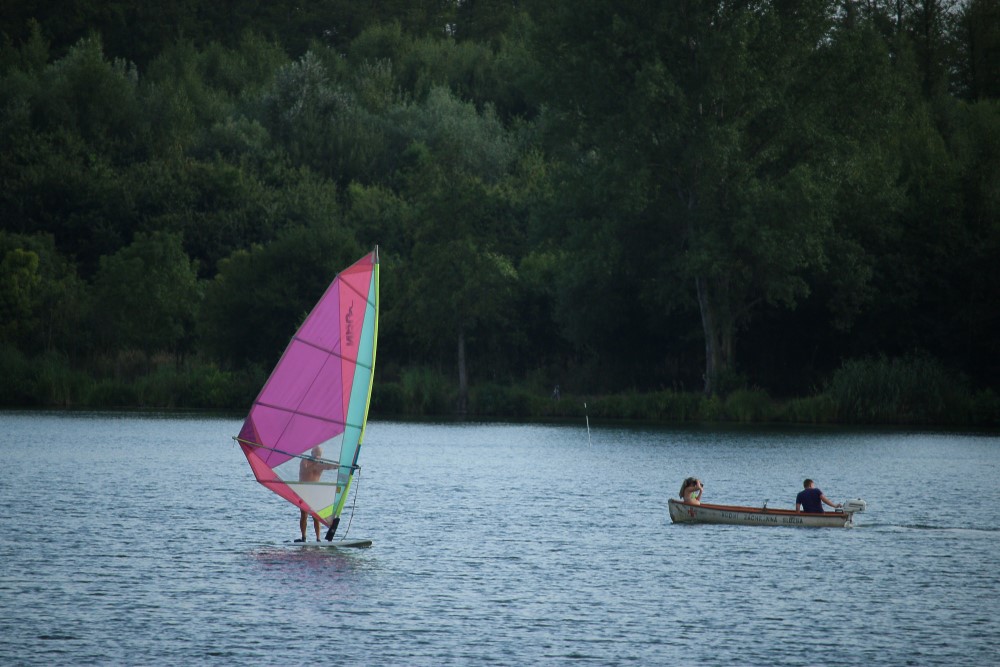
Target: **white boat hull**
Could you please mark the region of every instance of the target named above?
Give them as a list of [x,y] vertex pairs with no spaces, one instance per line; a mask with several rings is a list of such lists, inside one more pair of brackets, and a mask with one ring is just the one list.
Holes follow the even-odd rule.
[[854,512],[839,511],[819,513],[804,513],[786,509],[775,509],[706,504],[694,505],[670,498],[668,505],[671,520],[675,523],[698,523],[763,526],[818,527],[852,527]]

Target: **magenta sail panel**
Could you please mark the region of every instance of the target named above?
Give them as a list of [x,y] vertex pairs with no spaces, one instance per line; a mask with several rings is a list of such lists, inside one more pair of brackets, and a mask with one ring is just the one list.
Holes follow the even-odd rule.
[[293,339],[271,377],[258,397],[255,403],[288,410],[295,411],[311,390],[316,376],[329,358],[330,354],[309,345],[297,339]]
[[339,326],[340,306],[340,281],[338,277],[331,285],[297,332],[296,337],[301,340],[306,341],[320,349],[336,354],[340,354],[339,344],[340,340]]

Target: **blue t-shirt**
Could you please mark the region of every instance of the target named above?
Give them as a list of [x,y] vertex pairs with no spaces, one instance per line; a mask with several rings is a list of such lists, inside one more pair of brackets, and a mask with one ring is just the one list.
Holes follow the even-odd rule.
[[796,497],[796,503],[802,505],[803,512],[816,513],[821,513],[824,511],[822,505],[821,496],[823,495],[820,489],[813,487],[799,492]]

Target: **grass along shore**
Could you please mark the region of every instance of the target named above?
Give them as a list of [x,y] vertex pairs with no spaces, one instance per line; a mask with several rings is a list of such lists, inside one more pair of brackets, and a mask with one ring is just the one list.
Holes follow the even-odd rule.
[[[549,389],[518,385],[478,384],[471,387],[466,417],[488,419],[572,419],[627,420],[668,423],[728,422],[752,423],[856,424],[1000,426],[1000,397],[991,389],[974,390],[967,381],[934,360],[918,356],[896,359],[879,358],[846,362],[814,396],[776,399],[760,388],[739,388],[725,395],[704,396],[701,392],[672,391],[630,392],[596,395],[564,391],[559,399],[553,398]],[[119,355],[86,371],[75,368],[65,356],[48,354],[29,359],[15,350],[0,351],[0,408],[146,409],[190,409],[238,412],[247,409],[268,376],[263,368],[228,371],[192,360],[146,359],[140,355]],[[453,417],[457,390],[450,378],[424,368],[402,370],[396,379],[376,381],[371,402],[371,415],[386,418]]]

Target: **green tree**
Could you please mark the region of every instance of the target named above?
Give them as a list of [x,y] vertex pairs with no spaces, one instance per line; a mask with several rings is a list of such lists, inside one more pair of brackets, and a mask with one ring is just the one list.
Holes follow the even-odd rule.
[[493,41],[499,41],[508,30],[509,25],[516,17],[520,10],[519,3],[508,0],[466,0],[456,3],[455,28],[454,33],[459,40],[470,40],[485,43]]
[[92,150],[115,160],[131,160],[136,158],[144,131],[138,96],[138,72],[134,66],[121,59],[111,60],[105,58],[102,44],[98,38],[87,38],[72,47],[67,55],[44,69],[42,85],[35,100],[36,117],[41,121],[38,130],[51,133],[71,132],[82,139]]
[[306,166],[343,186],[355,180],[365,181],[370,179],[382,150],[384,128],[359,103],[351,87],[336,80],[316,53],[309,51],[300,60],[279,70],[273,85],[265,94],[261,102],[261,121],[272,137],[290,157],[294,165]]
[[994,304],[1000,296],[1000,282],[992,268],[1000,257],[1000,217],[996,214],[1000,188],[1000,107],[994,101],[950,104],[946,122],[939,129],[929,108],[910,125],[899,143],[902,160],[901,182],[906,188],[906,199],[894,222],[898,232],[878,249],[879,257],[875,279],[876,301],[863,319],[859,337],[870,345],[867,354],[883,353],[895,356],[924,351],[986,384],[998,369],[996,335],[999,322]]
[[0,231],[0,340],[17,348],[29,355],[50,351],[58,351],[75,357],[87,350],[91,337],[84,324],[89,313],[90,297],[85,285],[76,275],[75,267],[57,252],[53,238],[49,235],[19,235]]
[[31,251],[20,248],[13,248],[5,253],[0,262],[0,319],[3,323],[0,327],[0,336],[5,340],[17,340],[25,337],[32,327],[34,296],[41,281],[38,271],[39,267],[39,256]]
[[331,40],[345,40],[339,43],[344,44],[363,32],[367,28],[380,24],[398,22],[407,33],[418,36],[429,35],[444,36],[453,22],[456,3],[451,0],[386,0],[375,3],[358,3],[352,0],[331,0],[325,9],[324,28],[331,32]]
[[[956,317],[947,317],[954,328],[954,336],[947,341],[950,350],[958,350],[963,358],[963,370],[985,386],[992,386],[1000,371],[1000,311],[995,307],[1000,301],[1000,276],[995,269],[1000,258],[1000,129],[1000,101],[991,99],[960,107],[962,123],[956,137],[952,140],[954,156],[960,165],[962,195],[965,248],[953,258],[962,279],[956,292],[960,298]],[[950,296],[945,296],[945,303],[951,303]]]
[[955,38],[959,54],[956,68],[959,79],[959,90],[973,100],[994,99],[1000,98],[1000,4],[994,0],[969,0],[962,8],[955,26]]
[[405,194],[413,209],[415,229],[409,276],[410,334],[437,353],[451,340],[458,380],[458,410],[463,413],[467,404],[469,381],[467,345],[471,336],[484,335],[505,322],[517,278],[510,252],[502,252],[512,236],[520,236],[505,213],[508,205],[500,184],[517,155],[510,137],[490,108],[479,114],[472,105],[462,103],[443,88],[435,88],[424,104],[411,110],[405,130],[412,140],[405,172]]
[[0,190],[0,218],[5,229],[31,234],[39,231],[55,236],[60,252],[76,257],[81,274],[88,278],[96,269],[98,256],[116,251],[130,234],[130,199],[122,181],[122,172],[144,155],[145,123],[140,112],[136,71],[122,62],[107,62],[98,41],[92,38],[75,45],[65,57],[39,68],[33,59],[30,67],[13,69],[5,73],[1,87],[5,103],[0,108],[0,179],[5,184]]
[[[139,229],[146,232],[161,231],[181,234],[188,254],[199,263],[199,269],[209,275],[214,272],[217,262],[234,251],[252,244],[270,241],[282,223],[297,222],[302,208],[325,206],[309,200],[298,202],[296,196],[315,187],[319,193],[327,187],[310,173],[284,173],[286,180],[271,186],[263,182],[254,169],[217,156],[205,161],[189,158],[153,160],[135,165],[127,174],[127,184],[132,206],[130,218]],[[287,210],[283,202],[289,202],[300,211]],[[321,196],[328,201],[329,197],[324,191]]]
[[[548,3],[538,12],[540,61],[550,63],[548,81],[559,128],[581,148],[580,171],[594,196],[589,203],[599,211],[601,196],[612,205],[569,231],[591,246],[584,261],[599,277],[603,263],[627,285],[607,284],[616,295],[631,282],[651,308],[668,310],[689,297],[677,295],[693,287],[704,337],[706,394],[714,391],[717,379],[734,370],[734,340],[752,313],[764,303],[792,307],[810,291],[804,276],[828,262],[824,249],[834,233],[833,214],[837,190],[871,128],[844,120],[869,111],[855,105],[871,102],[869,92],[886,67],[870,67],[847,95],[830,96],[819,82],[836,70],[840,35],[832,21],[834,2],[729,2],[615,3],[596,1]],[[620,300],[615,310],[619,326],[636,319],[627,300]],[[868,56],[876,63],[886,55],[877,51]],[[614,303],[609,295],[598,303]]]
[[356,260],[363,252],[349,233],[335,221],[316,225],[291,227],[282,231],[273,242],[237,251],[220,263],[218,274],[205,288],[205,296],[199,317],[199,330],[207,353],[226,364],[237,366],[253,364],[269,368],[274,365],[289,339],[338,272]]
[[162,351],[186,352],[193,336],[194,317],[201,297],[196,267],[184,251],[180,235],[161,232],[146,234],[139,232],[132,243],[110,256],[102,257],[95,281],[97,329],[101,332],[106,350],[138,349],[148,354]]
[[960,0],[911,0],[905,3],[904,15],[902,27],[907,33],[915,51],[917,63],[922,76],[923,93],[928,97],[945,94],[948,89],[950,75],[958,56],[955,39],[955,23],[959,16]]
[[347,59],[354,71],[361,74],[376,67],[381,81],[388,84],[386,91],[392,93],[397,103],[425,100],[435,87],[447,88],[460,99],[473,102],[479,110],[490,104],[505,122],[518,117],[533,117],[538,111],[537,88],[534,84],[539,67],[532,59],[528,45],[531,22],[526,16],[519,15],[511,34],[498,39],[496,45],[477,41],[428,36],[416,37],[405,32],[399,23],[374,26],[366,30],[351,42]]

